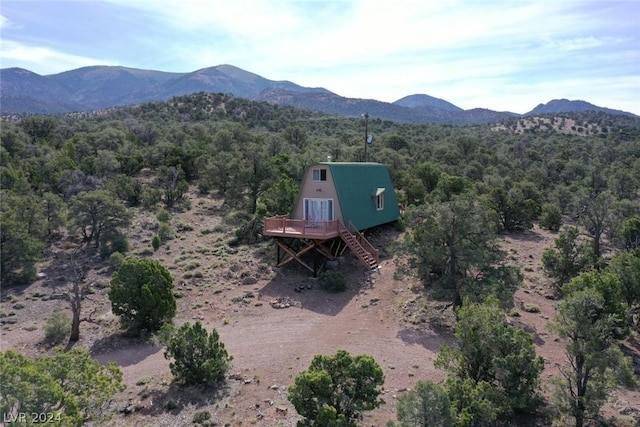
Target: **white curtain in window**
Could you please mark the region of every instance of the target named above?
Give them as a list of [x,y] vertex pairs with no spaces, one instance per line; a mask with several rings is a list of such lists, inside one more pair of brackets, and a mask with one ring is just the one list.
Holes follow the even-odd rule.
[[304,199],[304,203],[305,219],[310,222],[319,223],[323,221],[329,221],[333,220],[333,199]]

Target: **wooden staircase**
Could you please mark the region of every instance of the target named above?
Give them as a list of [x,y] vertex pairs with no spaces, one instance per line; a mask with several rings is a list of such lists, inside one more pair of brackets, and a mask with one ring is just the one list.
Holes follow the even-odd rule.
[[349,248],[356,256],[359,259],[365,264],[369,270],[374,271],[378,270],[379,260],[379,254],[377,249],[368,241],[366,239],[363,234],[358,231],[352,226],[351,227],[354,231],[353,233],[340,221],[339,233],[341,238]]

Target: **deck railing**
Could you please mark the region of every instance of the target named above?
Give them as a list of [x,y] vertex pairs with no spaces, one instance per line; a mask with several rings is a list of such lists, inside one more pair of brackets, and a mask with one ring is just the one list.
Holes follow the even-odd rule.
[[312,221],[297,219],[291,219],[285,216],[279,216],[264,219],[264,235],[287,235],[316,236],[320,237],[325,236],[334,235],[339,232],[339,220],[325,221]]
[[371,267],[370,259],[360,252],[364,251],[369,254],[375,262],[376,268],[379,263],[379,251],[365,238],[363,234],[355,228],[350,221],[348,227],[338,220],[326,221],[312,221],[297,219],[291,219],[286,216],[275,216],[277,217],[264,218],[264,223],[263,234],[267,236],[320,239],[328,239],[342,235],[342,238],[345,242],[356,254],[364,263]]
[[365,237],[363,233],[362,233],[354,227],[351,221],[349,221],[349,226],[345,228],[347,231],[356,236],[356,239],[364,249],[374,257],[377,263],[379,263],[379,250],[372,245]]

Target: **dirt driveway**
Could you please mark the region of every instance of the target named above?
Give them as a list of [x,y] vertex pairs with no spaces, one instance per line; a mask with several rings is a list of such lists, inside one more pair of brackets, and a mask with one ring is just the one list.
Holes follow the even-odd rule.
[[[382,397],[387,403],[366,417],[366,425],[383,425],[394,418],[395,397],[413,386],[417,380],[426,378],[437,380],[443,377],[442,372],[434,368],[433,360],[445,338],[425,327],[418,327],[399,321],[397,312],[410,291],[405,283],[392,279],[391,261],[384,261],[378,274],[361,273],[361,283],[352,284],[346,293],[331,294],[315,288],[294,293],[295,283],[284,275],[262,286],[252,286],[244,292],[254,295],[222,310],[218,307],[194,313],[194,318],[200,319],[207,328],[216,328],[229,353],[234,356],[230,386],[222,407],[207,408],[220,420],[237,426],[259,421],[259,425],[270,426],[295,425],[295,411],[286,398],[286,389],[299,372],[307,368],[314,355],[335,353],[340,348],[355,354],[368,353],[379,363],[385,374],[384,393]],[[148,403],[143,397],[155,383],[168,381],[168,361],[164,359],[161,348],[145,344],[98,354],[99,361],[116,361],[122,368],[126,382],[133,385],[133,404],[139,406],[140,415],[135,417],[135,425],[175,425],[176,417],[158,417],[156,406],[164,402]],[[273,308],[277,300],[288,308]],[[141,385],[144,379],[154,379]]]

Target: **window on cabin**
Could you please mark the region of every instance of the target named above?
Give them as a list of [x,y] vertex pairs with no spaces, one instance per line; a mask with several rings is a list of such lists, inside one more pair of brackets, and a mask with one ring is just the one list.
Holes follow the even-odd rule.
[[[321,223],[327,221],[334,221],[334,214],[333,199],[304,198],[304,219],[309,223]],[[308,227],[311,224],[307,224]]]
[[385,188],[377,188],[375,192],[371,195],[374,197],[375,207],[376,205],[376,210],[381,211],[379,210],[384,210],[384,194],[386,190]]
[[313,169],[313,172],[312,170],[313,175],[312,179],[317,182],[320,181],[327,181],[327,170],[325,169]]

